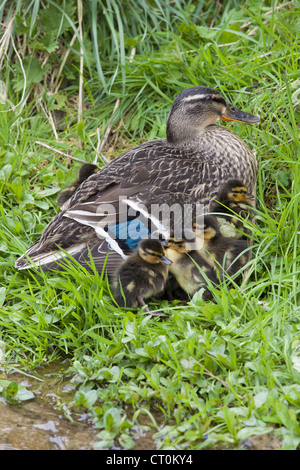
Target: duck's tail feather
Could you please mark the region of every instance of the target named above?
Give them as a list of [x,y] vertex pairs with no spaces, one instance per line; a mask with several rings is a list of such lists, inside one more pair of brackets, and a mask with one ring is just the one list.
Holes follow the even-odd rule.
[[38,244],[37,243],[31,247],[16,261],[15,266],[18,270],[28,269],[32,267],[43,266],[47,266],[60,260],[68,255],[73,256],[82,252],[86,248],[86,244],[84,243],[79,244],[79,243],[72,246],[65,251],[59,249],[50,251],[39,251]]
[[110,243],[106,240],[102,240],[90,248],[86,243],[74,245],[66,250],[58,249],[55,251],[37,254],[31,257],[32,247],[16,261],[15,266],[18,270],[24,270],[32,268],[36,268],[44,272],[48,271],[57,270],[61,271],[66,269],[69,265],[78,263],[89,271],[93,271],[93,265],[97,271],[101,273],[104,266],[106,272],[109,276],[113,275],[118,267],[126,257],[126,254],[120,249],[118,253],[112,249]]

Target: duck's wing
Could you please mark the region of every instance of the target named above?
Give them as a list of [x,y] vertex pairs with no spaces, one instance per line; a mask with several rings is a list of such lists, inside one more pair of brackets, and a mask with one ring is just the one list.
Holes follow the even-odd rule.
[[[15,266],[19,269],[26,269],[31,266],[29,259],[44,270],[61,258],[61,248],[81,263],[90,249],[93,254],[93,258],[99,269],[103,264],[108,252],[115,252],[120,262],[136,244],[132,247],[125,243],[128,231],[128,215],[130,223],[134,218],[134,214],[139,213],[143,216],[143,221],[151,221],[150,233],[164,229],[159,223],[166,220],[165,214],[158,220],[146,217],[152,204],[159,206],[163,203],[167,208],[177,203],[179,208],[197,202],[206,204],[212,191],[214,198],[219,187],[214,187],[215,182],[222,180],[222,173],[213,164],[199,160],[199,156],[182,154],[176,149],[169,149],[160,141],[154,141],[127,152],[99,171],[85,180],[67,202],[64,210],[55,216],[46,228],[39,240],[18,259]],[[125,214],[127,221],[124,228],[120,222]]]
[[[27,269],[34,265],[38,265],[42,270],[57,269],[59,260],[63,261],[70,255],[82,265],[86,265],[85,259],[89,260],[91,254],[98,270],[102,267],[105,261],[110,270],[114,270],[116,265],[129,254],[132,247],[124,244],[128,237],[128,230],[127,223],[132,221],[140,211],[143,216],[143,221],[147,221],[147,207],[142,201],[149,202],[152,197],[155,201],[155,192],[150,182],[146,180],[147,172],[132,170],[131,177],[136,176],[131,186],[127,180],[121,181],[119,176],[113,178],[109,174],[105,183],[102,178],[102,189],[96,192],[95,188],[100,186],[93,175],[89,180],[84,182],[84,188],[79,188],[79,193],[76,198],[76,193],[72,196],[73,204],[55,216],[45,230],[39,240],[18,259],[15,266],[19,269]],[[133,248],[137,245],[139,238],[135,238]],[[133,223],[131,232],[137,231]],[[113,253],[106,262],[108,252]],[[85,192],[86,198],[82,197]],[[143,237],[147,237],[144,232]]]
[[[109,227],[116,227],[121,219],[125,219],[127,206],[119,203],[118,192],[119,185],[115,184],[103,191],[101,195],[93,195],[86,201],[56,215],[47,227],[38,241],[31,247],[17,260],[16,265],[17,269],[27,269],[34,265],[43,270],[62,269],[69,261],[70,256],[76,260],[85,267],[91,262],[90,257],[92,257],[97,270],[102,270],[103,264],[107,264],[107,271],[114,271],[115,267],[125,258],[130,251],[125,245],[126,235],[120,236],[121,240],[116,240],[118,234],[109,231]],[[127,196],[134,196],[137,189],[127,191]],[[108,253],[111,253],[108,260],[106,260]]]

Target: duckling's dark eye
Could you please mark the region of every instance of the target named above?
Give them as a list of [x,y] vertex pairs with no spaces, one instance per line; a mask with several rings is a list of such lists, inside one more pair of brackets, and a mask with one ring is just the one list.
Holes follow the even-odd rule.
[[205,98],[205,100],[210,101],[208,100],[212,100],[212,96],[211,95],[207,95]]
[[247,191],[240,189],[242,190],[236,190],[232,192],[235,194],[245,194],[246,192]]

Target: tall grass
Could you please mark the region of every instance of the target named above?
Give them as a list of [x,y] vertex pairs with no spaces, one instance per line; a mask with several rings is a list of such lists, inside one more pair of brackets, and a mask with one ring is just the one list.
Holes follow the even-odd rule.
[[[299,280],[300,276],[299,229],[300,180],[299,175],[299,9],[296,3],[252,2],[162,1],[91,1],[83,4],[82,21],[79,12],[81,2],[49,1],[7,1],[1,3],[0,86],[0,253],[0,338],[5,344],[5,367],[31,368],[68,357],[77,390],[73,404],[86,407],[99,428],[99,448],[134,447],[134,432],[143,415],[147,416],[160,448],[198,449],[225,444],[239,449],[250,436],[268,433],[278,437],[283,448],[296,449],[300,441],[299,410],[300,382],[299,347]],[[217,88],[234,104],[262,117],[260,126],[232,126],[256,154],[259,165],[257,192],[258,217],[254,232],[254,256],[250,263],[247,283],[232,290],[226,283],[215,294],[215,303],[203,302],[200,291],[185,307],[178,302],[156,301],[150,307],[170,313],[170,318],[162,320],[136,312],[118,310],[113,301],[107,280],[98,273],[71,266],[65,273],[15,272],[14,262],[40,235],[57,210],[56,193],[72,180],[80,164],[73,157],[90,162],[97,158],[100,166],[142,140],[164,137],[166,117],[175,95],[185,87],[199,84]]]

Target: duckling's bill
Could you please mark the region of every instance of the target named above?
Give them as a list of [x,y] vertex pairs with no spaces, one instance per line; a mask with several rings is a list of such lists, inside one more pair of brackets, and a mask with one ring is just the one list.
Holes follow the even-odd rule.
[[161,260],[164,264],[169,265],[173,264],[171,263],[173,262],[164,255],[161,257]]

